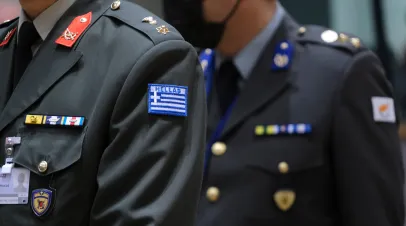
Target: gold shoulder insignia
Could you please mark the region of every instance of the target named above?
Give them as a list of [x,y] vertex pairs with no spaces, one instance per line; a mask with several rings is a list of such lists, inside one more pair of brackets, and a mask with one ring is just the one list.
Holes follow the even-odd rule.
[[183,38],[179,32],[172,26],[149,11],[130,1],[112,0],[112,3],[109,8],[104,14],[104,15],[118,20],[141,33],[142,33],[156,45],[162,42],[169,40],[183,40]]
[[356,53],[362,50],[366,49],[359,38],[348,34],[337,32],[333,30],[327,29],[320,26],[311,25],[309,26],[303,26],[298,29],[297,34],[297,38],[298,42],[303,43],[311,43],[325,45],[340,49],[344,49],[353,53]]

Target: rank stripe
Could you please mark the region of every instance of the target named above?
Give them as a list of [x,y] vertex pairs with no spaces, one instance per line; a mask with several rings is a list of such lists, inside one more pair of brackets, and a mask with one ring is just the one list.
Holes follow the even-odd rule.
[[309,124],[303,123],[299,123],[297,124],[287,124],[275,125],[277,124],[271,125],[259,125],[255,126],[254,132],[256,136],[265,136],[284,135],[288,134],[293,135],[299,135],[310,134],[312,131],[312,126]]
[[[65,116],[45,115],[40,115],[36,114],[34,115],[28,114],[30,115],[26,115],[25,119],[24,124],[29,125],[41,125],[56,126],[75,127],[81,127],[83,126],[85,121],[85,117],[81,116]],[[51,124],[46,121],[53,117],[59,117],[61,118],[59,123]],[[69,122],[68,119],[72,119],[73,118],[77,120],[78,121],[73,122]]]

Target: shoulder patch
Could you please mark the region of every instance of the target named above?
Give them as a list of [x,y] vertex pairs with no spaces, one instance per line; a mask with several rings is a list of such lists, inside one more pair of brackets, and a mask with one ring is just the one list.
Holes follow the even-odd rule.
[[6,20],[2,22],[0,22],[0,29],[3,28],[10,26],[11,24],[17,20],[18,20],[18,17],[10,20]]
[[308,26],[304,26],[299,28],[297,34],[297,41],[300,43],[310,43],[324,45],[343,50],[348,51],[354,54],[362,51],[367,49],[363,44],[359,38],[345,33],[340,33],[320,26],[314,25],[310,25]]
[[[134,28],[143,33],[156,45],[164,41],[169,40],[183,40],[183,38],[177,30],[166,22],[150,12],[134,3],[126,1],[121,1],[116,0],[111,6],[110,9],[105,12],[104,16],[112,17],[121,21],[129,26]],[[117,7],[117,2],[119,2],[119,7]]]
[[148,84],[148,114],[163,115],[180,116],[187,117],[187,107],[188,87],[184,86],[173,85],[163,84]]

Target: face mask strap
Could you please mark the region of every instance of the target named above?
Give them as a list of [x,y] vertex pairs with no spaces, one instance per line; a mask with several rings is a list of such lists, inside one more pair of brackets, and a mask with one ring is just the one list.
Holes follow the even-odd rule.
[[236,4],[234,5],[232,9],[226,17],[223,22],[224,24],[228,22],[229,18],[230,20],[231,18],[236,12],[241,2],[241,0],[237,0]]

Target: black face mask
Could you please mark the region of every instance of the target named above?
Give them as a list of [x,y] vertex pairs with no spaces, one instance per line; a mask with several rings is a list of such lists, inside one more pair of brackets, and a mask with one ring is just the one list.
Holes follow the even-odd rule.
[[217,23],[206,22],[203,15],[203,5],[202,0],[164,0],[164,14],[165,20],[177,29],[181,33],[184,38],[194,46],[200,48],[215,48],[219,43],[223,35],[226,23],[235,13],[241,0],[237,0],[237,2],[223,22]]

